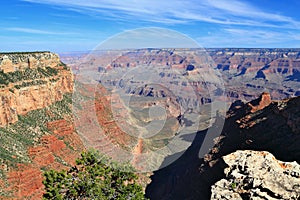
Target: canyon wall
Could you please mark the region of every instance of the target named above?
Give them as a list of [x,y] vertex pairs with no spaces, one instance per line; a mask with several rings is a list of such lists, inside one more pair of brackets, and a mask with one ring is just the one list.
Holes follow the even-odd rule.
[[[147,196],[152,199],[252,199],[256,194],[265,195],[266,199],[271,199],[269,194],[275,199],[299,199],[299,165],[294,169],[287,167],[291,165],[285,162],[295,162],[299,163],[299,143],[300,139],[299,130],[299,121],[300,97],[293,98],[279,101],[269,101],[269,94],[264,93],[258,98],[248,103],[240,101],[234,102],[227,113],[226,120],[220,136],[216,137],[209,137],[214,145],[203,158],[199,157],[199,152],[207,132],[203,131],[198,132],[192,144],[187,150],[184,155],[169,166],[154,172],[151,183],[147,187],[146,192]],[[273,163],[261,163],[260,161],[268,162],[268,157],[278,165],[275,169]],[[217,119],[212,129],[220,127]],[[246,150],[253,150],[257,153],[248,154]],[[292,172],[295,179],[290,179]],[[273,173],[277,175],[278,179],[274,178]],[[272,158],[271,154],[275,156],[276,160]],[[294,186],[293,192],[289,189]],[[254,159],[249,160],[249,155]],[[263,164],[264,168],[260,168]],[[235,153],[238,150],[243,150]],[[255,164],[257,164],[255,171]],[[289,180],[289,182],[282,182]]]
[[[169,78],[174,80],[169,83],[170,86],[180,88],[185,91],[190,85],[194,92],[198,92],[199,97],[193,98],[189,95],[192,91],[187,91],[186,98],[181,99],[181,104],[186,107],[196,104],[203,104],[211,102],[211,96],[217,97],[223,91],[215,89],[216,85],[213,81],[216,79],[224,82],[226,101],[232,102],[238,99],[248,101],[258,97],[262,92],[267,92],[271,94],[272,98],[277,100],[294,97],[300,95],[299,85],[300,79],[300,48],[289,49],[275,48],[271,49],[267,48],[210,48],[208,49],[140,49],[134,50],[109,52],[105,53],[96,51],[89,54],[74,55],[70,54],[64,54],[62,59],[66,61],[74,70],[83,71],[93,71],[95,75],[98,72],[108,73],[114,70],[144,68],[148,66],[155,66],[155,68],[163,80]],[[207,66],[215,72],[220,74],[223,78],[217,77],[207,76]],[[122,83],[124,90],[131,92],[135,88]],[[117,83],[114,79],[110,79],[111,84]],[[125,72],[122,77],[125,81],[127,75]],[[186,82],[189,78],[189,83]]]
[[50,105],[54,102],[62,100],[63,94],[72,92],[73,88],[73,77],[71,72],[60,60],[57,54],[46,52],[36,52],[32,53],[10,53],[0,54],[0,68],[1,72],[0,81],[1,79],[0,88],[0,126],[4,126],[8,124],[16,122],[18,119],[17,115],[23,115],[32,110],[43,108]]
[[57,65],[61,63],[58,55],[54,53],[49,52],[45,51],[47,52],[25,52],[5,53],[0,53],[0,70],[3,70],[4,73],[13,72],[19,70],[23,70],[27,68],[48,67],[46,66],[53,67],[57,67]]
[[75,164],[75,160],[85,148],[79,136],[76,131],[73,123],[72,102],[73,82],[73,76],[70,68],[61,62],[58,55],[50,52],[30,52],[28,53],[0,53],[0,133],[1,137],[0,154],[0,199],[42,199],[44,191],[43,178],[43,172],[46,170],[55,169],[57,170],[66,169]]

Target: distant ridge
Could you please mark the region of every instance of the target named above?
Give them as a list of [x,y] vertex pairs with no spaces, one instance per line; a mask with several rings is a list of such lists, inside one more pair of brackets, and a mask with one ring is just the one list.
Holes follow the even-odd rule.
[[51,53],[51,51],[22,51],[18,52],[0,52],[0,54],[3,54],[1,55],[6,54],[27,54],[42,53]]

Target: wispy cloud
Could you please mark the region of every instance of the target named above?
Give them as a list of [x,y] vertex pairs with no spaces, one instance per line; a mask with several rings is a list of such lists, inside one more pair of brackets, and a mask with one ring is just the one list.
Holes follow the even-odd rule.
[[239,0],[234,0],[230,1],[224,0],[207,0],[199,1],[193,0],[189,1],[183,0],[163,1],[143,0],[112,0],[108,1],[100,0],[87,0],[83,1],[79,0],[22,0],[28,2],[46,4],[61,6],[83,13],[91,15],[96,15],[98,14],[109,17],[115,20],[142,20],[144,21],[174,24],[181,23],[187,23],[191,21],[200,21],[219,24],[238,25],[269,27],[284,27],[292,29],[299,29],[300,26],[300,22],[293,19],[291,17],[272,13],[259,9],[248,3],[243,2]]
[[300,40],[300,35],[299,33],[295,34],[295,32],[288,31],[286,32],[282,32],[267,30],[263,30],[259,29],[255,30],[251,29],[252,30],[232,28],[226,28],[228,29],[224,29],[224,33],[227,33],[233,37],[240,38],[240,37],[245,38],[249,38],[254,40],[258,40],[258,38],[261,43],[271,43],[289,41],[299,42]]
[[37,34],[54,35],[66,35],[73,34],[75,33],[65,32],[57,32],[44,30],[28,28],[18,27],[7,27],[9,28],[5,28],[5,30],[10,31],[25,33],[33,34]]
[[300,34],[294,34],[296,33],[291,31],[285,32],[281,32],[269,30],[259,29],[255,29],[225,28],[220,31],[219,33],[208,36],[199,37],[195,40],[204,46],[215,47],[270,47],[299,47],[300,38]]

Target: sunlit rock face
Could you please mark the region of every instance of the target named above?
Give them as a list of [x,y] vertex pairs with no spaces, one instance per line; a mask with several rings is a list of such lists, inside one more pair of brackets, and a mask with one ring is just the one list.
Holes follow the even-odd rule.
[[58,55],[50,52],[31,52],[21,53],[0,53],[0,104],[1,148],[0,169],[1,173],[0,182],[0,199],[41,199],[44,193],[43,176],[43,170],[55,169],[57,170],[66,169],[75,164],[75,160],[85,148],[81,139],[76,132],[73,122],[71,93],[73,92],[73,75],[69,67],[60,61]]
[[[293,97],[294,96],[299,96],[300,92],[299,88],[300,80],[300,49],[269,49],[261,48],[253,49],[231,48],[212,49],[205,49],[207,53],[211,58],[213,62],[212,68],[216,69],[222,74],[222,78],[226,86],[226,94],[230,102],[239,99],[249,101],[257,97],[263,92],[267,92],[276,100]],[[92,61],[95,69],[109,70],[113,68],[124,67],[132,68],[139,65],[156,65],[156,64],[168,66],[175,70],[186,70],[186,74],[191,75],[198,73],[199,64],[208,62],[204,59],[199,58],[199,49],[188,49],[188,54],[183,55],[179,52],[187,52],[187,50],[179,49],[150,49],[148,50],[143,49],[139,50],[133,50],[123,54],[112,52],[102,55],[101,61],[96,62]],[[65,55],[62,56],[64,60],[72,65],[74,69],[80,68],[76,63],[87,54],[77,55]],[[199,90],[211,87],[209,79],[204,77],[208,85],[201,84],[201,80],[196,80]],[[162,73],[161,76],[168,76],[168,73]],[[112,56],[118,59],[110,60]],[[201,75],[206,75],[202,70]],[[207,98],[202,100],[206,102]]]
[[300,196],[300,165],[296,162],[283,162],[276,159],[271,153],[263,151],[255,151],[246,150],[242,151],[237,151],[225,156],[222,158],[228,166],[224,171],[226,177],[216,183],[212,186],[212,194],[211,199],[214,200],[232,199],[241,200],[246,198],[249,199],[287,199],[285,200],[293,199],[297,200]]
[[48,66],[49,67],[56,67],[59,63],[60,65],[60,59],[58,55],[54,53],[48,52],[17,52],[15,53],[0,53],[0,68],[4,73],[18,71],[24,70],[27,68],[36,68],[40,67],[44,68]]
[[64,93],[72,92],[73,88],[73,76],[69,68],[66,67],[60,60],[58,55],[50,52],[31,52],[27,53],[10,53],[0,54],[0,70],[2,70],[1,75],[0,92],[1,96],[0,103],[0,126],[4,126],[10,123],[13,123],[17,121],[17,115],[23,115],[32,110],[43,108],[52,104],[53,103],[62,99]]
[[299,87],[300,55],[300,49],[271,49],[259,48],[255,49],[231,48],[226,49],[209,49],[207,50],[216,64],[217,69],[221,71],[224,76],[223,77],[227,84],[227,88],[230,93],[229,97],[233,99],[243,99],[248,101],[252,99],[262,92],[269,92],[273,99],[280,99],[289,98],[294,96],[298,96]]

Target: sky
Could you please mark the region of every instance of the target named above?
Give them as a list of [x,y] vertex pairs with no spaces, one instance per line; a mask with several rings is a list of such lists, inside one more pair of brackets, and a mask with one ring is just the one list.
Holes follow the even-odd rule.
[[206,48],[217,47],[274,48],[300,48],[300,0],[294,0],[210,0],[110,0],[6,0],[1,2],[0,23],[0,51],[37,51],[48,50],[60,53],[72,51],[85,51],[93,49],[102,42],[120,33],[132,30],[150,27],[155,27],[177,32],[195,41],[201,46]]

